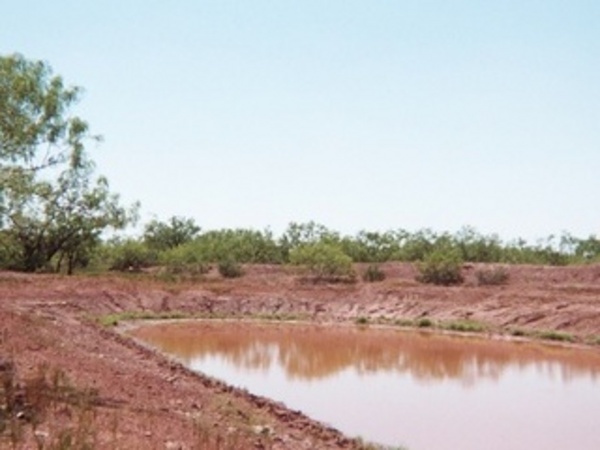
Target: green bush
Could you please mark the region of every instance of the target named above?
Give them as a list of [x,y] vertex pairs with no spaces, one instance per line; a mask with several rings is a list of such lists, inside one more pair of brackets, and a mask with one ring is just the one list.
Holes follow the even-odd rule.
[[339,281],[354,277],[354,272],[352,266],[352,259],[347,255],[338,247],[332,244],[321,243],[303,245],[290,251],[290,263],[294,265],[303,266],[307,268],[316,279],[320,280]]
[[4,230],[0,230],[0,269],[22,269],[20,252],[21,252],[16,241],[14,240],[13,236]]
[[218,270],[221,275],[226,278],[234,278],[241,277],[244,273],[241,265],[232,259],[226,259],[218,263]]
[[416,265],[419,272],[417,280],[421,282],[439,285],[450,285],[462,283],[463,279],[461,272],[463,262],[458,251],[453,248],[439,248],[426,255],[424,259]]
[[263,232],[245,229],[235,229],[231,230],[225,229],[209,231],[200,235],[194,240],[194,244],[204,256],[205,260],[212,262],[224,261],[230,258],[240,263],[271,263],[275,264],[283,262],[282,252],[274,240],[271,232],[267,230]]
[[506,269],[502,267],[495,267],[490,269],[481,269],[476,272],[476,277],[479,285],[500,285],[504,284],[508,281],[509,275]]
[[383,281],[386,277],[385,273],[381,270],[379,266],[374,264],[370,264],[367,268],[363,274],[363,280],[367,282],[374,282]]
[[110,266],[110,270],[125,271],[138,271],[143,268],[151,266],[156,263],[156,254],[152,251],[143,243],[136,240],[131,239],[113,244],[109,252]]
[[426,328],[433,327],[434,324],[432,320],[428,318],[419,318],[416,323],[417,327],[422,328]]
[[199,275],[207,273],[210,269],[210,266],[205,259],[203,255],[196,247],[193,242],[189,242],[189,243],[178,246],[162,253],[160,257],[160,263],[164,265],[167,272],[173,274],[182,274]]

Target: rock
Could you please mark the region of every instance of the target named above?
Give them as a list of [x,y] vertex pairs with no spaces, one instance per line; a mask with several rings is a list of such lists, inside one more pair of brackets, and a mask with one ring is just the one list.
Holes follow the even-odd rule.
[[273,434],[273,428],[269,426],[257,425],[252,427],[253,432],[257,435],[265,436],[269,436]]

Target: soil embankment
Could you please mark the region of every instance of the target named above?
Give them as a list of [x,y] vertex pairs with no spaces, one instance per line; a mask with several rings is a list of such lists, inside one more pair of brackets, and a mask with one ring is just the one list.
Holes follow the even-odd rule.
[[[383,268],[387,276],[383,283],[313,284],[278,266],[247,266],[245,277],[227,281],[212,273],[196,282],[162,282],[147,274],[127,276],[69,277],[0,273],[0,361],[13,361],[19,389],[43,369],[49,374],[61,372],[72,386],[65,404],[51,403],[34,434],[27,437],[27,425],[22,443],[32,439],[55,440],[59,430],[86,433],[98,448],[150,448],[163,449],[192,448],[359,448],[360,444],[281,405],[229,387],[219,382],[190,372],[180,365],[122,336],[113,329],[99,324],[96,319],[102,316],[132,312],[213,316],[292,318],[332,323],[358,320],[387,323],[404,323],[426,318],[435,324],[467,319],[486,326],[491,332],[507,333],[560,332],[580,342],[598,341],[600,336],[600,266],[560,267],[508,266],[509,282],[500,286],[478,286],[475,277],[476,266],[467,267],[465,284],[454,287],[427,286],[416,282],[414,268],[407,264],[385,264]],[[82,431],[84,413],[72,399],[76,388],[95,390],[93,424]]]

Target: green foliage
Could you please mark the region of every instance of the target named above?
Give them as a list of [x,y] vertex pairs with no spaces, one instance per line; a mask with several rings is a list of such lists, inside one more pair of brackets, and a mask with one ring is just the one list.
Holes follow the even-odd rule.
[[218,270],[221,275],[226,278],[235,278],[243,276],[244,273],[241,265],[237,262],[231,258],[227,258],[218,263]]
[[160,254],[159,261],[166,268],[169,273],[176,274],[183,274],[198,275],[206,273],[210,270],[210,265],[205,258],[201,251],[197,249],[193,241],[188,243],[172,248]]
[[432,320],[428,318],[424,317],[419,319],[418,319],[416,323],[417,327],[422,328],[429,328],[434,326],[434,324]]
[[492,267],[494,268],[489,268],[477,270],[475,274],[479,285],[499,285],[506,284],[508,280],[509,276],[508,272],[505,268],[501,267]]
[[109,267],[111,270],[124,271],[138,271],[144,268],[152,266],[156,261],[156,253],[151,250],[142,242],[138,240],[128,239],[123,241],[119,241],[112,243],[109,253]]
[[87,123],[71,113],[71,107],[77,102],[80,90],[75,87],[66,88],[61,77],[53,75],[50,66],[40,61],[28,61],[20,55],[0,57],[0,230],[5,235],[0,244],[9,243],[9,249],[2,249],[4,267],[28,271],[34,271],[47,268],[54,263],[59,270],[64,261],[70,274],[77,263],[85,263],[91,249],[100,243],[100,235],[106,228],[121,229],[136,217],[137,205],[128,211],[119,205],[119,196],[110,193],[107,180],[103,177],[93,178],[94,165],[85,152],[84,143],[86,139],[99,139],[89,135]]
[[444,325],[444,328],[454,331],[463,332],[481,332],[486,330],[485,325],[479,322],[471,320],[460,320],[454,321],[448,323]]
[[363,280],[369,282],[376,282],[383,281],[386,277],[384,272],[380,268],[377,264],[370,264],[367,268],[363,274]]
[[334,280],[338,278],[353,277],[354,273],[352,266],[352,259],[347,255],[336,245],[324,243],[316,243],[303,245],[293,249],[290,253],[290,263],[294,265],[304,266],[318,279]]
[[194,247],[202,256],[205,261],[216,262],[226,260],[230,258],[240,263],[281,263],[283,259],[281,250],[277,245],[273,238],[272,233],[268,230],[263,232],[245,229],[238,229],[230,230],[219,230],[209,231],[198,236],[193,242]]
[[340,243],[345,253],[351,257],[356,262],[367,262],[372,263],[389,261],[398,258],[400,253],[402,240],[404,239],[405,233],[401,231],[397,232],[390,231],[384,233],[364,231],[359,232],[356,238],[348,237],[341,239]]
[[476,230],[470,227],[464,227],[454,236],[449,239],[454,242],[456,247],[460,250],[462,259],[469,262],[495,262],[500,260],[502,253],[502,246],[498,235],[486,236],[480,235]]
[[119,325],[119,323],[125,321],[148,320],[186,319],[194,317],[193,315],[179,311],[167,311],[163,312],[143,311],[125,311],[123,312],[110,314],[101,316],[96,319],[99,324],[106,327],[113,327]]
[[575,338],[570,334],[562,332],[556,331],[543,331],[538,334],[538,338],[549,340],[563,342],[574,342]]
[[574,253],[578,261],[585,262],[600,262],[600,240],[594,236],[591,236],[584,240],[578,240],[574,239],[575,245]]
[[19,245],[15,238],[12,234],[5,230],[0,230],[0,268],[10,268],[15,262],[18,258],[20,251]]
[[159,251],[169,250],[191,241],[196,237],[201,229],[195,223],[193,219],[179,217],[173,216],[166,222],[161,222],[154,220],[148,223],[145,227],[143,238],[149,248]]
[[290,254],[293,250],[303,246],[320,243],[331,244],[337,244],[341,241],[339,234],[328,229],[323,225],[311,221],[306,223],[301,223],[291,222],[279,241],[279,246],[281,249],[284,260],[290,262]]
[[439,285],[449,285],[462,283],[463,279],[461,272],[462,260],[459,253],[456,249],[450,248],[446,250],[440,248],[426,255],[423,261],[417,264],[417,268],[419,272],[417,280],[424,283],[429,283]]
[[412,234],[409,233],[404,237],[401,248],[399,252],[398,259],[405,261],[413,262],[422,260],[430,253],[434,250],[436,242],[438,238],[431,230],[425,229]]

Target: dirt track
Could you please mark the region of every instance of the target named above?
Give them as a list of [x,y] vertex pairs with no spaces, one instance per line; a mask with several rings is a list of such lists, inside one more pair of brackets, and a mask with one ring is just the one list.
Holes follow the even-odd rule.
[[[220,448],[358,448],[359,444],[279,404],[230,388],[219,382],[190,372],[183,367],[125,338],[112,328],[99,325],[95,319],[101,316],[134,311],[160,313],[177,312],[202,315],[297,318],[323,322],[347,322],[362,317],[375,321],[413,320],[426,317],[437,323],[466,319],[484,323],[491,332],[509,333],[517,329],[525,332],[556,331],[567,333],[580,342],[597,341],[600,336],[600,266],[554,268],[522,266],[509,267],[509,282],[502,286],[478,287],[473,273],[478,267],[467,267],[465,284],[457,287],[424,286],[414,281],[414,267],[404,264],[384,265],[387,278],[381,283],[327,284],[308,283],[282,268],[270,266],[249,266],[243,279],[224,280],[213,274],[198,282],[165,283],[143,274],[135,276],[69,277],[0,273],[0,359],[14,361],[19,379],[24,381],[45,366],[52,370],[61,369],[75,386],[97,389],[100,398],[94,418],[94,440],[98,448],[169,449],[203,447]],[[55,429],[67,426],[78,418],[70,411],[54,410],[40,428],[49,442]]]

